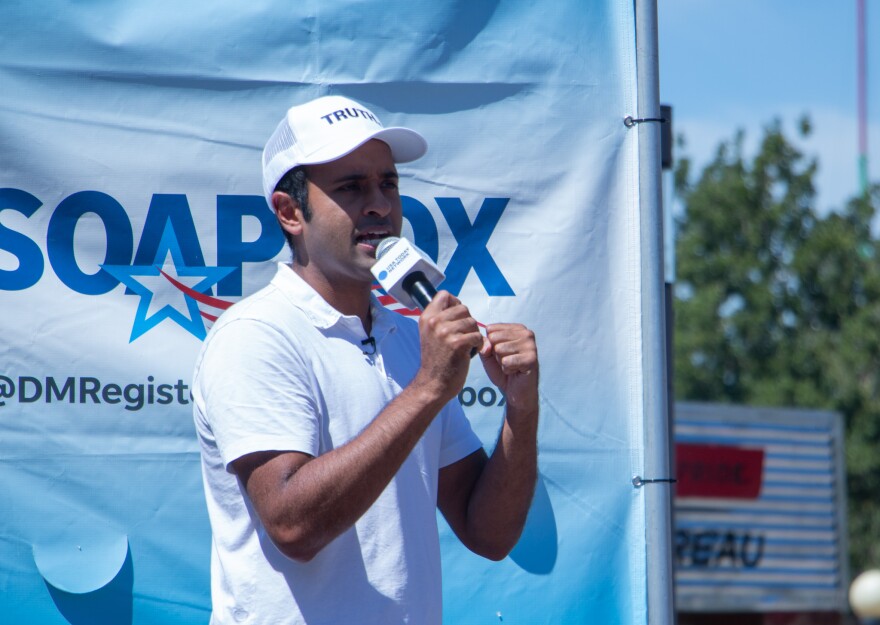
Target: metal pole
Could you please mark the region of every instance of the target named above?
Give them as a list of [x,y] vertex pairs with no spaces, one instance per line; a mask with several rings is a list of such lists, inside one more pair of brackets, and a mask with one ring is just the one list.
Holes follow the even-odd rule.
[[[660,123],[641,123],[637,126],[639,134],[639,191],[641,226],[642,304],[645,446],[645,476],[656,478],[672,477],[669,461],[670,440],[667,416],[663,226],[661,191]],[[668,625],[674,622],[673,572],[671,560],[672,525],[671,520],[671,485],[667,482],[645,484],[646,557],[648,616],[648,625]],[[638,115],[640,119],[660,118],[657,18],[656,0],[635,0]]]

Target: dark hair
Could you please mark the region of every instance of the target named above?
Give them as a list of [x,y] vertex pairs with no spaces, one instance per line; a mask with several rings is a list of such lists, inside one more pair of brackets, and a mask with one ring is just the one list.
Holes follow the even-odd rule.
[[311,210],[308,204],[308,178],[306,172],[305,166],[299,166],[288,171],[279,181],[274,190],[282,192],[288,195],[293,200],[298,203],[302,210],[306,221],[311,220]]
[[[310,221],[312,216],[311,210],[308,201],[308,178],[306,173],[305,166],[298,166],[288,171],[279,181],[275,187],[274,191],[285,193],[295,202],[299,205],[302,211],[305,221]],[[293,241],[291,236],[285,230],[285,234],[292,251],[293,249]]]

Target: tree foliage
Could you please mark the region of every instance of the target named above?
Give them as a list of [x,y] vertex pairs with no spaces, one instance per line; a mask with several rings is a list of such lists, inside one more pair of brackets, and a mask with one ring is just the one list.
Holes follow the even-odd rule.
[[[689,182],[691,164],[686,158],[678,163],[675,186],[685,208],[677,221],[677,273],[675,311],[675,392],[678,399],[774,406],[821,408],[837,411],[845,418],[851,561],[854,571],[880,565],[880,308],[880,247],[870,228],[880,199],[880,186],[850,200],[844,208],[822,215],[816,212],[814,179],[819,163],[804,156],[784,135],[779,122],[766,127],[757,155],[750,159],[743,154],[743,134],[723,144],[695,182]],[[802,121],[801,133],[809,133],[809,121]]]

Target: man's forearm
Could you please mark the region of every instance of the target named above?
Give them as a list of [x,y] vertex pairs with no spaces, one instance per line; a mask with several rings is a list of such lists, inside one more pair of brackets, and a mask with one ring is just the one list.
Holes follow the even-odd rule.
[[404,389],[355,439],[334,450],[306,462],[273,488],[274,495],[265,498],[261,517],[276,545],[288,556],[300,560],[309,560],[330,542],[354,524],[375,501],[386,487],[444,404],[445,400],[417,386]]
[[419,319],[421,354],[420,366],[413,381],[377,415],[363,431],[346,444],[315,458],[295,453],[262,455],[240,473],[261,520],[275,543],[286,554],[294,559],[307,560],[356,522],[376,500],[402,465],[439,411],[458,394],[464,383],[470,362],[470,351],[484,341],[477,325],[465,307],[447,292],[441,290]]
[[495,449],[486,464],[476,484],[468,506],[467,517],[467,534],[471,543],[470,548],[484,556],[496,560],[505,557],[515,545],[522,532],[534,492],[537,478],[537,407],[526,410],[508,409]]

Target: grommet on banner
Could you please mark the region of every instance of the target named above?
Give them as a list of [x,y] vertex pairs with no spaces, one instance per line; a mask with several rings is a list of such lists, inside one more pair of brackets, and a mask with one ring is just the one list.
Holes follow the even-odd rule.
[[634,487],[638,488],[646,484],[657,483],[674,483],[678,481],[674,478],[643,478],[637,475],[632,478],[632,483]]
[[628,128],[630,128],[640,123],[652,122],[661,123],[666,123],[667,119],[662,117],[656,118],[634,118],[628,115],[623,120],[624,125]]

